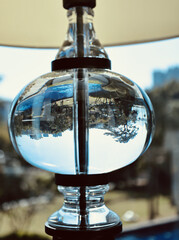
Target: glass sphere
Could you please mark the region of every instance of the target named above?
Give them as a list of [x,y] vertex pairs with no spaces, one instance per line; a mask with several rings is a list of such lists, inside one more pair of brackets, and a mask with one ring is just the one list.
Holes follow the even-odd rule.
[[[53,172],[63,174],[93,174],[108,173],[121,168],[135,161],[149,146],[152,138],[154,127],[154,115],[152,105],[146,93],[138,87],[135,83],[123,76],[107,70],[88,69],[84,69],[81,78],[77,69],[62,71],[55,71],[44,75],[38,78],[25,87],[15,99],[12,106],[9,118],[9,129],[11,140],[16,150],[26,161],[35,166]],[[84,160],[86,163],[86,167],[84,171],[80,166],[79,133],[81,126],[79,119],[82,119],[85,124],[85,140],[86,156]],[[81,113],[78,109],[85,96],[85,104]]]

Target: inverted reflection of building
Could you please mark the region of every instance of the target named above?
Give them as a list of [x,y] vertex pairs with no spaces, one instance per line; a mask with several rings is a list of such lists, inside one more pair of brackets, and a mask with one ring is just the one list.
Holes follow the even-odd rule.
[[[89,87],[89,128],[103,129],[103,128],[107,130],[106,135],[115,139],[115,141],[125,143],[134,138],[137,134],[139,129],[135,126],[137,120],[141,122],[141,127],[146,120],[147,113],[143,109],[145,106],[143,100],[134,96],[132,91],[129,87],[129,93],[127,93],[127,100],[121,91],[117,92],[116,88],[112,92],[111,88],[104,90],[103,89],[100,84],[91,84]],[[50,133],[54,137],[59,137],[68,129],[73,130],[73,104],[72,93],[67,90],[68,94],[63,97],[67,97],[70,92],[70,98],[62,99],[62,96],[56,93],[53,94],[54,86],[52,90],[50,86],[47,93],[43,94],[41,93],[35,96],[42,104],[40,109],[39,109],[35,99],[29,98],[21,103],[20,109],[24,109],[24,112],[20,115],[23,119],[22,134],[30,134],[30,138],[33,139],[38,140],[44,137],[48,137]],[[100,97],[95,93],[101,94]],[[25,108],[22,106],[25,102]],[[111,99],[111,93],[113,97]],[[43,96],[43,102],[42,99],[42,94]]]
[[49,98],[47,98],[44,100],[43,107],[44,105],[43,110],[43,114],[41,118],[41,120],[48,121],[54,121],[54,116],[52,116],[51,111],[51,107],[52,109],[51,104],[51,99]]
[[50,136],[51,135],[54,137],[61,137],[62,135],[62,133],[60,132],[58,133],[50,134],[46,133],[40,134],[42,133],[34,134],[30,134],[30,138],[33,139],[38,140],[44,137],[45,137],[45,138]]
[[53,134],[53,137],[59,137],[60,136],[61,138],[62,134],[60,131],[59,133],[57,133]]
[[38,134],[31,134],[30,137],[32,139],[38,140],[42,138],[43,137],[41,133],[36,133]]
[[48,137],[50,135],[47,133],[43,133],[43,137]]

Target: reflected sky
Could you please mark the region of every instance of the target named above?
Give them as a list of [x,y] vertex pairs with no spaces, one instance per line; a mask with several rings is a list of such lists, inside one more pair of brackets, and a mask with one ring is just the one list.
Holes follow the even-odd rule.
[[[24,134],[16,137],[16,141],[22,155],[31,164],[46,170],[58,173],[67,174],[74,174],[75,172],[74,144],[73,142],[74,138],[73,131],[67,130],[61,134],[57,136],[50,134],[45,136],[42,134],[38,134],[37,138],[32,138]],[[88,173],[92,174],[99,173],[109,172],[123,167],[129,164],[134,161],[138,157],[142,150],[144,146],[147,132],[144,124],[140,124],[142,125],[138,125],[139,129],[138,133],[135,137],[131,139],[126,143],[116,142],[112,136],[105,135],[108,130],[104,129],[98,129],[94,128],[89,130],[89,166]]]

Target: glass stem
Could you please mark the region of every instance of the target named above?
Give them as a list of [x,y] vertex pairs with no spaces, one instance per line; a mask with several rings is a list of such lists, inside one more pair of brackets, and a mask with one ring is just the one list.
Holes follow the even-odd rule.
[[79,198],[80,212],[81,220],[80,225],[80,229],[85,229],[87,225],[86,220],[87,213],[86,210],[86,186],[81,186],[80,189],[80,200]]
[[83,8],[81,7],[76,7],[77,21],[77,37],[76,41],[77,47],[77,56],[80,57],[84,57],[84,40],[83,25]]
[[[78,144],[79,150],[78,148],[79,156],[79,172],[87,173],[88,161],[88,146],[87,125],[87,111],[88,113],[87,108],[88,104],[87,102],[86,83],[86,78],[85,80],[86,75],[83,69],[78,69],[77,72],[78,85],[77,86],[77,96],[78,112],[77,117],[78,115]],[[77,37],[76,41],[77,45],[77,56],[80,57],[84,57],[84,38],[83,13],[83,9],[82,7],[78,7],[76,8],[77,18]],[[84,186],[80,188],[80,199],[79,197],[80,213],[81,219],[80,228],[84,229],[86,226],[86,187]]]

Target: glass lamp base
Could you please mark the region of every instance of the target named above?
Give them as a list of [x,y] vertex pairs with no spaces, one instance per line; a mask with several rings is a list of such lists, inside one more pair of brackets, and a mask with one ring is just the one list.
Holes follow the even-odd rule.
[[50,216],[46,224],[46,233],[52,236],[67,237],[74,236],[78,237],[82,236],[93,237],[102,232],[106,234],[112,230],[113,233],[122,231],[122,224],[118,215],[112,211],[107,208],[104,203],[104,195],[109,189],[108,185],[99,185],[97,186],[68,187],[58,186],[58,190],[64,194],[64,203],[61,209]]

